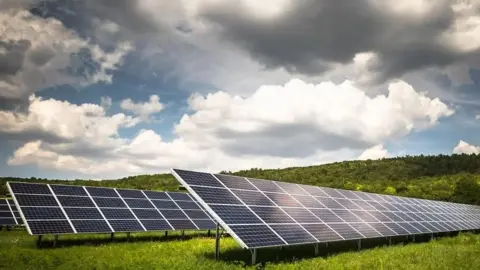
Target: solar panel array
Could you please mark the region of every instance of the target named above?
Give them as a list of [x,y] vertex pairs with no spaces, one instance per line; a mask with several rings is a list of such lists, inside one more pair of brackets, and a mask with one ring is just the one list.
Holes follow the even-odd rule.
[[384,237],[480,229],[480,206],[376,194],[338,189],[224,175],[173,169],[173,174],[211,215],[245,248],[253,248],[327,242],[368,238]]
[[186,193],[174,192],[162,192],[126,189],[96,187],[8,182],[7,185],[14,199],[20,210],[21,215],[31,235],[57,234],[94,233],[132,232],[171,230],[188,230],[211,229],[215,228],[215,224],[205,211]]
[[18,225],[22,224],[22,221],[19,213],[12,199],[0,199],[0,225],[5,225],[9,226],[14,225]]

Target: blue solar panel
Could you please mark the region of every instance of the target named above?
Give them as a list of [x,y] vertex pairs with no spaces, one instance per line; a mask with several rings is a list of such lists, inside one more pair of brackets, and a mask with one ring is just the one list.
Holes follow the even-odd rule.
[[72,223],[78,233],[106,233],[113,232],[110,228],[105,220],[71,220]]
[[[37,194],[12,193],[19,204],[25,217],[27,228],[31,234],[51,234],[121,232],[151,231],[158,230],[212,229],[216,226],[211,218],[187,193],[143,191],[139,190],[59,185],[35,184],[9,183],[7,187],[24,192],[41,192]],[[8,205],[4,200],[0,200],[0,222],[4,221],[2,209],[8,210],[10,220],[4,220],[8,223],[17,223]]]
[[2,199],[0,199],[0,225],[7,225],[7,226],[20,224],[16,218],[15,218],[18,213],[15,205],[14,205],[12,200]]
[[104,197],[108,197],[117,198],[119,197],[117,193],[116,193],[114,189],[109,188],[91,187],[87,187],[88,193],[91,195],[89,196]]
[[258,205],[271,206],[275,206],[275,203],[270,199],[262,193],[258,191],[244,190],[231,190],[234,194],[240,198],[246,205]]
[[325,224],[303,224],[303,227],[309,232],[320,242],[330,242],[342,240],[344,239],[340,236],[327,225]]
[[[62,195],[81,196],[88,196],[88,195],[84,189],[80,186],[76,186],[58,185],[50,185],[53,191],[56,195]],[[36,193],[34,194],[38,194],[40,193]]]
[[282,238],[289,244],[312,243],[314,243],[318,241],[309,233],[299,225],[295,224],[289,224],[287,225],[270,225],[271,228]]
[[244,178],[240,177],[225,175],[215,174],[216,178],[226,186],[226,187],[234,189],[251,190],[257,190],[257,188]]
[[270,228],[265,225],[239,225],[235,226],[230,226],[230,229],[248,246],[255,247],[259,247],[276,246],[285,245],[285,242],[280,239]]
[[[478,207],[393,196],[295,184],[258,179],[235,177],[216,174],[215,177],[222,183],[219,187],[211,177],[215,175],[182,170],[181,173],[174,173],[175,177],[185,186],[187,190],[209,208],[220,223],[226,225],[226,229],[245,247],[249,248],[306,243],[331,241],[381,237],[449,231],[456,228],[460,230],[478,228],[480,221],[480,211]],[[455,224],[448,224],[449,220],[456,220]],[[182,174],[187,175],[189,179],[183,179]]]
[[288,216],[281,208],[277,207],[250,207],[250,209],[258,215],[264,222],[269,223],[275,224],[276,223],[295,223],[295,221]]

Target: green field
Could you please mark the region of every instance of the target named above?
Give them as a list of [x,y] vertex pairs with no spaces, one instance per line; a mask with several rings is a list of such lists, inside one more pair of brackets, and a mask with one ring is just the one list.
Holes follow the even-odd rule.
[[178,235],[170,234],[166,237],[161,234],[132,234],[130,241],[126,241],[125,234],[119,235],[111,243],[108,235],[71,235],[61,236],[56,248],[51,247],[52,238],[45,238],[43,247],[37,249],[34,237],[19,229],[8,232],[4,230],[0,232],[0,269],[200,269],[370,269],[480,269],[480,235],[466,233],[455,236],[438,238],[432,241],[416,242],[403,242],[405,238],[394,239],[394,243],[391,247],[384,243],[365,242],[362,250],[357,252],[355,243],[351,245],[344,243],[331,244],[328,250],[324,248],[320,250],[320,256],[313,257],[313,246],[304,246],[296,248],[274,249],[259,249],[258,262],[255,266],[248,265],[250,261],[250,253],[240,248],[232,238],[226,237],[221,239],[221,258],[218,262],[213,259],[215,237],[207,237],[206,233],[189,233],[183,241]]

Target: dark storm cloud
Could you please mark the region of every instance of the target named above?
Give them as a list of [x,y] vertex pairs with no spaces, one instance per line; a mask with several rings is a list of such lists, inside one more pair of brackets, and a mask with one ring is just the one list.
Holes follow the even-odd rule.
[[29,49],[31,45],[30,41],[26,40],[12,41],[0,41],[0,78],[8,76],[13,76],[22,69],[25,57],[25,52]]
[[439,43],[437,37],[449,28],[454,18],[448,1],[440,1],[430,12],[419,18],[387,14],[383,8],[371,4],[372,0],[358,0],[354,1],[344,0],[298,0],[291,2],[292,7],[282,15],[271,19],[254,16],[251,11],[245,9],[238,4],[235,5],[228,1],[224,4],[211,6],[203,12],[202,17],[214,23],[219,27],[224,38],[242,47],[267,67],[272,68],[283,67],[292,72],[310,75],[322,73],[329,63],[349,63],[356,53],[371,51],[378,53],[381,60],[370,65],[371,72],[379,72],[378,80],[400,75],[408,71],[430,66],[444,66],[459,59],[459,55],[448,46]]

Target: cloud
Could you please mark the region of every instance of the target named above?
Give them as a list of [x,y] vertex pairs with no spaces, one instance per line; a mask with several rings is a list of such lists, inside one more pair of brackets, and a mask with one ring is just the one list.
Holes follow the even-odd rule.
[[151,95],[148,102],[142,103],[136,103],[129,99],[122,100],[120,104],[120,106],[123,110],[134,113],[136,115],[145,120],[149,119],[152,114],[155,114],[163,110],[165,106],[160,101],[160,99],[158,95]]
[[[439,100],[430,98],[401,81],[390,84],[389,94],[370,97],[362,90],[349,81],[339,84],[325,82],[314,85],[295,79],[284,85],[266,85],[259,88],[251,96],[242,97],[220,92],[205,95],[195,94],[189,98],[189,114],[185,114],[174,127],[175,137],[167,141],[154,131],[147,129],[141,130],[131,139],[118,137],[118,129],[133,126],[138,120],[121,114],[106,116],[103,107],[93,104],[74,105],[64,102],[32,98],[29,115],[10,117],[10,123],[17,128],[16,134],[32,129],[17,129],[24,126],[48,131],[68,142],[30,138],[28,143],[16,150],[9,160],[10,165],[35,164],[42,167],[104,177],[167,171],[171,167],[182,167],[212,171],[245,169],[253,167],[272,168],[309,165],[356,158],[360,156],[386,154],[381,145],[389,140],[408,135],[412,131],[433,127],[442,118],[451,116],[455,112]],[[39,114],[35,108],[42,108]]]
[[107,52],[88,40],[81,37],[74,31],[65,27],[61,21],[53,18],[45,19],[34,15],[29,11],[11,4],[4,7],[0,13],[0,99],[7,99],[12,100],[27,99],[29,95],[41,89],[66,84],[77,86],[82,86],[100,82],[110,83],[112,79],[112,72],[122,63],[123,57],[133,49],[131,43],[126,41],[116,45],[114,49]]
[[455,154],[479,154],[480,152],[480,148],[479,146],[471,145],[466,142],[462,140],[460,140],[457,146],[454,147],[453,152]]
[[87,104],[75,105],[65,101],[60,101],[53,99],[44,99],[32,95],[29,100],[27,112],[0,111],[0,138],[17,141],[33,141],[40,140],[51,145],[58,151],[67,151],[82,152],[88,154],[89,151],[103,151],[107,148],[111,148],[117,146],[122,143],[122,139],[118,137],[118,129],[134,127],[141,119],[136,118],[120,113],[111,116],[107,116],[103,107],[95,104]]
[[[392,78],[397,78],[406,73],[430,67],[436,67],[442,69],[454,64],[463,63],[479,53],[480,45],[474,37],[480,30],[478,7],[478,1],[406,1],[400,5],[391,1],[362,0],[347,4],[332,0],[320,1],[275,1],[276,11],[272,13],[270,9],[263,9],[257,5],[250,5],[248,0],[236,1],[198,1],[197,12],[200,17],[214,25],[224,39],[232,44],[238,45],[266,67],[272,69],[280,67],[297,74],[317,75],[340,64],[350,64],[357,54],[371,52],[376,56],[365,66],[370,75],[369,81],[377,83]],[[243,16],[236,16],[240,11]]]
[[386,158],[390,156],[387,150],[387,149],[384,148],[383,145],[377,145],[375,146],[374,146],[365,150],[358,158],[360,160],[374,160],[379,159]]

